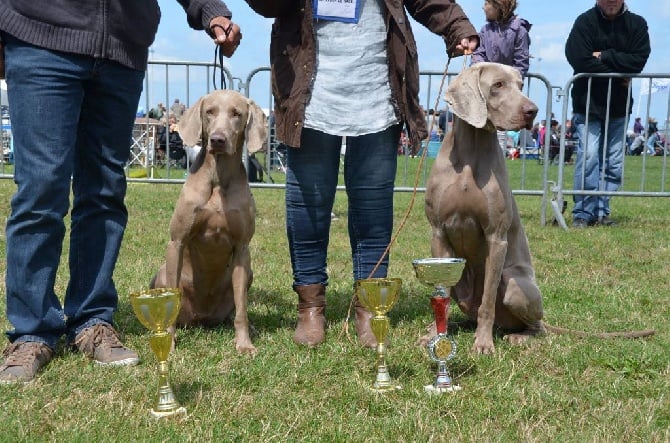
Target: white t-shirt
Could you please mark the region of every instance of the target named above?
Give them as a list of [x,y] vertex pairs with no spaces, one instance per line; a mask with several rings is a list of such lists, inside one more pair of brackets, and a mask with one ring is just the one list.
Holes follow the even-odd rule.
[[398,122],[391,100],[391,91],[388,79],[387,49],[386,44],[387,35],[382,8],[386,8],[381,0],[362,0],[360,18],[358,24],[324,20],[318,20],[315,24],[317,48],[317,65],[313,88],[310,102],[306,106],[304,127],[313,129],[333,135],[348,136],[356,136],[380,132]]

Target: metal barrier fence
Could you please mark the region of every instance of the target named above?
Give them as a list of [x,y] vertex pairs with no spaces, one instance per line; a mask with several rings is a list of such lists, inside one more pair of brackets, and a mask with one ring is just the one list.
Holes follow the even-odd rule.
[[[545,226],[549,213],[561,226],[568,229],[561,213],[565,195],[670,196],[670,192],[666,191],[668,147],[667,143],[670,117],[670,100],[665,106],[664,128],[660,128],[663,145],[660,162],[643,155],[639,162],[632,162],[624,155],[624,181],[618,191],[579,191],[566,184],[566,168],[564,162],[566,150],[574,141],[566,140],[564,127],[560,132],[560,141],[557,166],[552,163],[556,158],[550,145],[550,137],[546,137],[542,146],[537,146],[536,154],[530,155],[524,144],[510,179],[513,194],[542,196],[541,224]],[[279,142],[274,136],[271,113],[274,106],[269,67],[262,67],[252,70],[245,79],[233,76],[228,69],[215,63],[171,61],[150,61],[140,102],[147,113],[157,102],[163,102],[169,110],[169,101],[176,91],[183,95],[184,103],[190,107],[199,97],[219,88],[236,89],[247,97],[251,97],[270,114],[270,122],[264,168],[264,183],[252,183],[251,187],[269,187],[284,188],[283,180],[274,181],[273,174],[285,173],[284,153]],[[646,94],[645,121],[650,117],[654,80],[661,80],[666,87],[670,80],[670,75],[660,74],[623,75],[619,74],[579,74],[570,79],[563,89],[553,85],[541,74],[529,73],[525,79],[524,92],[545,112],[537,118],[546,121],[547,127],[554,117],[553,103],[562,100],[561,124],[568,121],[568,107],[572,105],[569,96],[574,81],[582,77],[629,78],[647,80],[649,89]],[[168,141],[166,173],[156,174],[156,133],[159,127],[167,123],[138,119],[130,145],[129,166],[140,164],[140,174],[129,173],[129,181],[182,183],[185,177],[172,174]],[[442,98],[449,81],[459,73],[430,71],[421,71],[420,76],[421,103],[426,111],[428,128],[437,128],[437,114],[447,108]],[[400,175],[395,190],[399,192],[413,192],[416,170],[412,170],[409,151],[400,153]],[[0,131],[3,153],[0,162],[0,178],[12,178],[12,170],[5,167],[12,162],[7,154],[11,145],[11,124],[4,114]],[[424,162],[423,170],[418,172],[421,178],[417,188],[420,193],[424,191],[430,162]],[[433,155],[439,148],[439,142],[426,140],[421,147]],[[528,180],[529,172],[538,173],[529,169],[542,167],[541,182]],[[639,190],[630,184],[632,177],[639,178]],[[628,146],[626,123],[622,136]],[[633,167],[639,168],[635,174],[629,174]],[[244,161],[248,166],[248,158],[245,152]],[[638,100],[638,112],[643,100]],[[440,91],[444,76],[444,85]]]
[[[438,124],[437,117],[439,111],[446,110],[446,105],[443,100],[444,93],[449,82],[459,72],[447,72],[441,92],[440,88],[445,73],[436,71],[421,71],[420,78],[421,104],[426,111],[427,127],[436,129]],[[273,110],[273,101],[269,67],[262,67],[254,70],[248,75],[246,81],[239,84],[239,90],[249,97],[253,96],[255,100],[260,101],[260,105]],[[539,74],[529,73],[525,79],[524,90],[527,95],[536,102],[544,105],[545,115],[541,118],[550,121],[552,114],[552,104],[557,95],[555,91],[557,87],[552,86],[547,78]],[[270,124],[271,129],[268,136],[268,148],[264,166],[266,170],[265,183],[253,183],[254,187],[283,187],[283,184],[275,184],[272,175],[275,171],[282,171],[284,167],[284,154],[282,146],[275,138]],[[527,155],[523,152],[518,158],[521,165],[519,175],[510,179],[514,194],[518,194],[544,196],[544,189],[540,186],[533,188],[526,179],[527,168],[543,164],[534,156]],[[411,168],[409,159],[411,154],[404,151],[399,166],[402,172],[395,188],[396,192],[412,192],[414,188],[414,178],[417,171]],[[420,181],[417,188],[419,192],[424,192],[426,179],[428,174],[429,162],[424,162],[422,171],[420,171]],[[433,142],[427,140],[422,143],[422,150],[427,149],[430,153],[434,153]],[[544,178],[548,172],[545,168],[543,174]],[[338,186],[338,190],[343,190],[344,186]],[[258,93],[256,87],[263,92]],[[435,149],[439,149],[439,141]]]
[[[642,153],[632,152],[631,148],[635,138],[629,128],[630,122],[628,116],[620,134],[613,134],[617,137],[621,137],[623,153],[622,180],[617,189],[605,189],[605,168],[601,167],[599,173],[599,185],[597,190],[584,190],[584,181],[574,184],[570,177],[565,177],[567,173],[565,159],[567,149],[570,145],[565,131],[560,131],[560,142],[556,168],[551,168],[551,176],[545,176],[545,190],[544,201],[551,199],[551,205],[543,205],[542,209],[541,224],[545,225],[547,218],[547,209],[551,210],[554,219],[566,230],[567,226],[562,213],[565,195],[647,197],[670,197],[666,184],[668,177],[668,158],[670,154],[670,141],[668,137],[670,130],[670,95],[665,104],[657,102],[653,109],[664,113],[662,128],[657,126],[656,134],[652,139],[652,134],[643,134],[638,140],[642,145]],[[563,90],[568,98],[577,79],[588,78],[589,98],[593,80],[599,78],[608,79],[607,108],[611,100],[613,79],[628,78],[628,100],[625,107],[631,107],[633,81],[641,80],[636,116],[643,104],[642,98],[646,97],[644,103],[645,131],[649,130],[649,123],[653,117],[650,113],[655,92],[667,91],[670,87],[670,74],[578,74],[570,78]],[[568,107],[572,105],[571,100],[565,99],[562,108],[562,122],[568,121]],[[589,126],[589,119],[593,120],[588,111],[592,101],[587,97],[587,108],[585,126]],[[607,161],[605,151],[600,149],[601,166]],[[609,110],[606,115],[604,129],[609,125],[610,115]],[[545,155],[545,168],[549,167],[548,157]],[[605,129],[602,135],[603,139],[609,137]],[[582,164],[582,178],[586,165]],[[588,136],[583,142],[585,146],[588,142]]]
[[[183,103],[190,107],[199,97],[221,86],[214,83],[213,78],[222,68],[218,64],[199,62],[161,61],[150,61],[148,67],[140,105],[147,112],[160,101],[168,108],[175,91],[179,91]],[[138,117],[130,143],[130,156],[128,166],[139,166],[141,170],[129,170],[129,181],[182,182],[184,177],[175,176],[169,156],[169,141],[167,150],[168,160],[158,164],[156,152],[158,142],[157,135],[162,125],[167,131],[167,123]],[[224,67],[225,85],[228,89],[236,89],[248,97],[253,97],[258,104],[269,112],[274,108],[269,67],[260,67],[250,72],[245,80],[234,76]],[[438,91],[444,72],[426,71],[420,73],[421,105],[435,114],[426,114],[428,128],[437,127],[437,113],[447,108],[441,97],[437,100],[439,94],[443,95],[448,82],[459,73],[450,71],[446,76],[443,91]],[[255,187],[284,187],[274,183],[273,174],[284,172],[284,153],[273,132],[273,125],[270,124],[264,168],[264,183],[251,183]],[[553,88],[543,75],[529,73],[525,85],[526,92],[534,101],[545,104],[547,120],[551,115]],[[521,156],[522,166],[521,175],[510,180],[515,194],[542,195],[542,189],[526,186],[526,163],[534,165],[526,156]],[[395,190],[399,192],[408,192],[413,190],[415,171],[411,167],[407,151],[400,165],[402,173]],[[429,162],[424,163],[418,190],[423,193],[428,172]],[[0,178],[12,178],[11,172],[7,173],[3,168],[7,162],[0,161]],[[166,171],[162,175],[169,178],[161,178],[155,173],[157,167],[165,164]],[[7,145],[11,139],[9,130],[3,130],[2,134]],[[433,145],[426,141],[422,148],[432,151]],[[249,161],[245,154],[245,164]]]

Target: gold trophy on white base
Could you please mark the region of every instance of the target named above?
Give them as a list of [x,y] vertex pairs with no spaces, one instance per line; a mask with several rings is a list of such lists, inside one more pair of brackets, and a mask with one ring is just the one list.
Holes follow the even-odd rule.
[[153,333],[150,339],[151,348],[158,360],[159,383],[158,388],[158,398],[154,406],[151,410],[152,415],[156,417],[167,417],[186,413],[186,409],[179,404],[174,395],[169,382],[169,373],[168,356],[172,346],[172,335],[168,332],[168,328],[174,325],[179,312],[181,301],[181,290],[176,288],[159,288],[155,289],[145,290],[130,294],[131,305],[136,316],[143,325]]
[[385,359],[386,355],[386,339],[390,321],[386,315],[399,298],[402,280],[398,278],[370,278],[356,281],[355,286],[355,291],[360,302],[368,311],[375,315],[370,319],[372,329],[377,342],[377,373],[375,382],[370,389],[379,392],[400,389],[400,386],[393,382],[389,374]]
[[427,258],[412,261],[416,275],[421,283],[434,288],[430,303],[434,313],[437,333],[427,344],[429,357],[439,365],[435,382],[424,387],[427,392],[434,393],[453,392],[461,389],[450,376],[447,370],[446,363],[456,355],[456,341],[447,334],[447,325],[450,302],[450,297],[447,290],[459,281],[465,265],[465,260],[458,258]]

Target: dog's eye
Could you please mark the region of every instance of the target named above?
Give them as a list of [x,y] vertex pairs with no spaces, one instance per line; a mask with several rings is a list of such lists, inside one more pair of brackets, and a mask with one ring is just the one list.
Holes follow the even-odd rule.
[[243,114],[242,113],[239,109],[232,109],[231,111],[231,115],[234,117],[239,117]]
[[504,83],[500,81],[493,84],[493,86],[494,88],[499,89],[503,87],[504,85]]

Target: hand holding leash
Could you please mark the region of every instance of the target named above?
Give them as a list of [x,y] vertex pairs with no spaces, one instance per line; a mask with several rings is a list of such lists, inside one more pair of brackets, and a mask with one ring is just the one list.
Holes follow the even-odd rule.
[[460,55],[471,55],[474,51],[479,45],[479,37],[476,35],[466,38],[462,39],[456,47],[456,52]]
[[239,45],[242,38],[242,34],[239,26],[226,17],[220,16],[213,18],[210,22],[210,30],[215,42],[220,48],[222,54],[227,57],[231,57],[234,53]]

